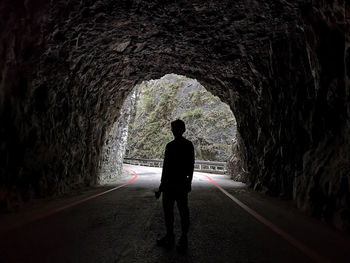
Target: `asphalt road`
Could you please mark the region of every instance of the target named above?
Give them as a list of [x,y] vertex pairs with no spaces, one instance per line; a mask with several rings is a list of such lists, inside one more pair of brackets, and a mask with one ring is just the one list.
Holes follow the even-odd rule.
[[[189,249],[187,255],[181,255],[174,250],[165,250],[155,245],[155,240],[163,235],[165,231],[161,201],[154,198],[154,191],[159,185],[161,169],[127,165],[127,167],[135,171],[139,177],[130,184],[82,203],[51,214],[47,212],[50,208],[37,211],[38,219],[18,225],[10,230],[0,232],[0,262],[147,262],[314,262],[309,256],[248,213],[219,190],[202,173],[195,173],[190,200],[191,227],[189,235]],[[253,194],[242,184],[234,182],[224,175],[210,175],[219,185],[261,214],[277,226],[290,233],[326,261],[339,262],[350,262],[347,252],[348,241],[347,237],[316,223],[284,206]],[[114,184],[119,185],[130,180],[134,176],[130,174]],[[178,213],[176,213],[176,235],[180,235],[180,227]],[[14,221],[20,219],[21,213],[11,215]],[[59,205],[64,206],[73,201],[61,200]],[[314,231],[311,239],[307,231]]]

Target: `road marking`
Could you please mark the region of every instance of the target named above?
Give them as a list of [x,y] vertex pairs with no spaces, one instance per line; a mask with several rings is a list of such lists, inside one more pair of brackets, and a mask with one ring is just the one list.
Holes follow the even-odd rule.
[[305,245],[277,226],[273,224],[273,223],[262,216],[240,201],[225,190],[220,186],[210,177],[206,175],[202,175],[208,178],[214,186],[215,186],[222,192],[239,206],[247,212],[254,217],[260,222],[271,229],[273,231],[279,235],[291,244],[300,250],[305,254],[311,258],[313,260],[317,262],[327,263],[330,262],[330,261],[320,256],[317,252],[310,248]]
[[138,177],[136,172],[132,170],[125,168],[122,169],[126,170],[134,175],[134,176],[131,180],[123,184],[105,191],[85,198],[71,203],[69,204],[50,211],[49,212],[34,216],[24,221],[17,223],[14,225],[10,226],[3,231],[0,231],[1,232],[7,232],[23,226],[30,223],[38,220],[52,215],[62,211],[69,208],[73,207],[77,205],[106,194],[128,185],[135,181],[137,177]]
[[[134,181],[136,180],[137,176],[136,172],[132,170],[126,168],[122,168],[134,174],[134,177],[129,181],[121,185],[105,191],[88,197],[74,202],[67,205],[54,210],[49,212],[48,214],[51,215],[66,209],[77,205],[83,203],[87,201],[103,195],[116,190],[130,184]],[[46,214],[45,216],[47,216]]]

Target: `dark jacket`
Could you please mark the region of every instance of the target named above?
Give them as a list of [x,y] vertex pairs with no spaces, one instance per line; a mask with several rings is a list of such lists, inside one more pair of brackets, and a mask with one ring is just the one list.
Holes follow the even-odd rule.
[[194,148],[192,142],[182,137],[179,137],[170,142],[166,146],[162,173],[160,191],[183,191],[187,192],[191,191],[191,185],[193,174],[195,158],[194,155]]

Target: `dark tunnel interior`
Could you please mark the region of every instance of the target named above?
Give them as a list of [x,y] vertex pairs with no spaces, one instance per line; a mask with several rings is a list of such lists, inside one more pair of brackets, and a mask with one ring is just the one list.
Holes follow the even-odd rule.
[[13,198],[25,200],[65,193],[80,187],[99,184],[99,166],[106,135],[119,117],[121,105],[136,84],[144,80],[155,79],[172,72],[196,79],[213,94],[229,105],[237,120],[239,170],[244,169],[250,186],[256,190],[285,199],[293,199],[299,208],[330,223],[341,229],[350,229],[350,46],[349,7],[348,1],[276,0],[256,1],[252,0],[194,1],[99,0],[70,0],[46,1],[2,0],[0,4],[0,172],[0,209],[9,209]]

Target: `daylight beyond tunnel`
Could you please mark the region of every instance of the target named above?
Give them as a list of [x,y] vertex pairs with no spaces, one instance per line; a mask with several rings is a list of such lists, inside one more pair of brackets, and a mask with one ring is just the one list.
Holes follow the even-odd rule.
[[[236,120],[229,106],[206,90],[198,81],[177,74],[167,74],[160,79],[143,82],[135,87],[123,103],[119,119],[113,125],[106,137],[103,153],[99,178],[103,181],[116,177],[121,174],[122,164],[124,157],[132,158],[163,159],[166,145],[174,138],[170,128],[170,122],[179,119],[185,121],[186,129],[184,135],[187,139],[191,140],[194,146],[196,160],[227,162],[236,156],[232,151],[232,143],[236,141]],[[237,172],[234,178],[239,177],[243,173]]]
[[247,173],[250,184],[254,189],[285,198],[293,198],[298,206],[342,229],[349,228],[350,222],[350,142],[349,106],[350,50],[348,4],[343,1],[315,1],[303,0],[290,2],[282,0],[252,1],[239,0],[235,1],[117,1],[113,0],[19,1],[5,0],[0,2],[0,65],[1,171],[0,196],[1,208],[10,208],[14,200],[27,200],[32,198],[66,192],[74,188],[97,184],[103,146],[112,126],[120,117],[120,108],[134,86],[144,80],[157,79],[171,72],[197,79],[204,87],[228,105],[234,113],[237,121],[237,142],[235,146],[240,160],[237,165]]

